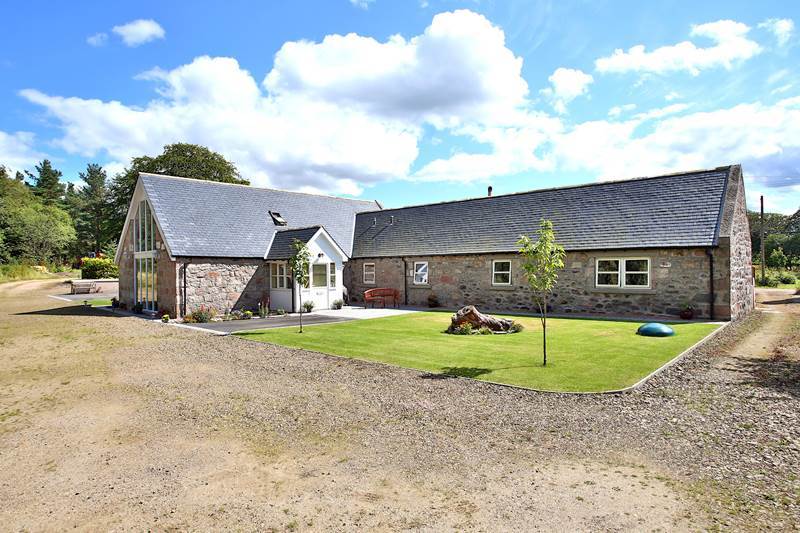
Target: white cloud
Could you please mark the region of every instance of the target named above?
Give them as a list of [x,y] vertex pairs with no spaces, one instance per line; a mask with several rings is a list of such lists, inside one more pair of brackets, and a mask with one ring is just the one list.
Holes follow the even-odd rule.
[[786,19],[770,18],[760,23],[757,27],[766,29],[772,33],[776,38],[778,45],[782,47],[786,45],[793,34],[795,26],[794,21],[790,19]]
[[359,108],[376,115],[415,121],[425,120],[441,127],[456,125],[471,120],[500,120],[514,114],[516,108],[524,103],[529,88],[521,75],[522,59],[516,57],[505,45],[504,33],[481,15],[465,10],[437,14],[423,34],[408,40],[396,34],[384,42],[354,34],[326,36],[320,44],[304,41],[285,43],[276,55],[273,69],[264,80],[264,85],[271,93],[296,94]]
[[653,109],[648,111],[637,114],[634,118],[642,121],[646,120],[659,119],[671,115],[683,112],[690,107],[690,104],[680,103],[673,104],[660,108]]
[[769,92],[772,95],[782,94],[787,92],[791,90],[794,86],[794,84],[790,83],[777,87]]
[[704,168],[741,162],[747,175],[771,176],[763,184],[768,187],[800,185],[800,98],[791,98],[770,106],[759,103],[741,104],[730,108],[670,117],[654,123],[647,133],[638,135],[639,120],[614,123],[599,121],[580,124],[553,140],[554,155],[562,169],[595,171],[603,178],[622,178],[698,168]]
[[122,25],[114,26],[111,31],[120,36],[125,44],[130,47],[135,47],[154,40],[165,38],[165,30],[155,21],[151,19],[138,19]]
[[664,97],[666,101],[670,102],[675,100],[681,98],[681,95],[679,93],[675,91],[671,91]]
[[354,6],[363,9],[368,9],[369,5],[373,3],[376,0],[350,0],[350,3]]
[[760,44],[746,37],[750,29],[746,24],[729,20],[719,21],[692,26],[691,36],[710,39],[714,44],[707,47],[699,47],[691,41],[683,41],[674,45],[664,46],[648,52],[644,45],[636,45],[625,51],[617,48],[612,55],[596,59],[595,66],[600,73],[615,73],[636,72],[660,74],[679,71],[686,71],[695,76],[705,69],[717,67],[731,68],[735,62],[747,60],[761,52]]
[[577,69],[572,69],[560,67],[554,71],[552,75],[548,77],[551,87],[539,91],[549,99],[554,109],[560,114],[566,113],[566,105],[579,96],[583,95],[588,93],[588,86],[594,81],[592,76]]
[[34,148],[35,142],[35,137],[33,133],[27,132],[20,132],[8,133],[0,130],[0,164],[13,172],[20,171],[32,167],[45,156]]
[[107,33],[101,32],[87,37],[86,42],[90,45],[95,47],[99,47],[105,45],[107,41],[108,37]]
[[620,116],[624,112],[631,111],[637,107],[636,104],[631,103],[627,104],[614,106],[608,110],[608,116],[614,118]]
[[132,156],[158,153],[164,144],[181,141],[205,144],[238,164],[243,175],[257,184],[297,189],[354,192],[375,181],[406,177],[416,158],[425,123],[438,128],[485,128],[500,124],[510,124],[524,116],[521,109],[526,103],[527,85],[520,75],[521,60],[505,47],[503,33],[482,16],[466,11],[438,14],[423,34],[407,40],[397,35],[384,42],[355,35],[327,36],[321,43],[301,42],[286,43],[276,55],[273,68],[261,85],[232,58],[202,57],[171,70],[151,69],[137,78],[158,82],[159,97],[140,107],[119,102],[48,95],[30,88],[21,92],[22,97],[43,107],[60,122],[63,133],[57,143],[68,152],[93,157],[100,153],[117,161],[126,161]]

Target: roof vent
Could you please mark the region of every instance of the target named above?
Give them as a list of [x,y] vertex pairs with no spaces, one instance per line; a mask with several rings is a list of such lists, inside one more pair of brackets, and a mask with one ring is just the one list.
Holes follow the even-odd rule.
[[391,214],[390,219],[389,225],[394,225],[394,218],[395,218],[393,214],[392,216]]
[[269,211],[269,213],[272,219],[274,224],[277,226],[286,226],[288,225],[286,220],[277,212]]
[[491,185],[489,185],[487,191],[487,196],[490,197],[492,196],[493,188]]

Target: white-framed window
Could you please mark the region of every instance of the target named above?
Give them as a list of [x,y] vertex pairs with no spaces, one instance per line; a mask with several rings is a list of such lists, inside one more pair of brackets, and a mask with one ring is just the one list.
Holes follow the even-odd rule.
[[424,285],[428,284],[428,262],[414,262],[414,270],[413,283],[416,285]]
[[598,258],[596,262],[596,287],[602,287],[629,288],[650,288],[650,258],[634,257],[632,258]]
[[508,286],[512,284],[511,271],[511,262],[507,260],[493,260],[492,265],[492,285],[501,286]]
[[646,288],[650,288],[650,260],[647,258],[625,258],[623,261],[623,267],[624,275],[622,281],[624,287]]
[[288,273],[288,269],[286,263],[270,263],[270,287],[273,289],[287,289],[291,288],[290,278]]
[[336,286],[336,264],[334,263],[329,263],[329,287],[331,288],[335,288]]
[[375,263],[363,263],[363,284],[375,284],[376,280],[375,271]]
[[328,268],[327,264],[324,263],[320,264],[311,264],[311,283],[312,287],[327,287],[327,276]]

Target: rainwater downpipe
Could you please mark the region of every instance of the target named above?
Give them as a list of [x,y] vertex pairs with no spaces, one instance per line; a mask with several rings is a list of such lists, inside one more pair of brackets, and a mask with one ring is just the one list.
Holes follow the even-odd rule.
[[714,276],[714,261],[713,250],[710,248],[706,249],[706,254],[709,259],[709,284],[710,304],[710,308],[709,315],[711,320],[715,320],[715,309],[714,311],[715,303]]
[[403,264],[403,273],[404,289],[403,293],[404,297],[404,306],[408,306],[408,275],[407,262],[405,257],[402,258]]
[[187,269],[188,263],[184,261],[182,268],[182,286],[181,309],[181,316],[186,316],[186,311],[187,307],[186,303],[187,285]]

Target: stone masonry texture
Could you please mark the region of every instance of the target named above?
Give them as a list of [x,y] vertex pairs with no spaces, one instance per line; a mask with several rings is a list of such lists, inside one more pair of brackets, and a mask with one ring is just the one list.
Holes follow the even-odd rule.
[[[710,317],[709,259],[704,248],[583,252],[567,252],[565,265],[550,301],[550,312],[562,314],[633,315],[678,315],[685,304],[693,304],[698,316]],[[415,306],[427,306],[429,294],[435,294],[441,306],[452,308],[471,304],[488,311],[517,311],[532,312],[536,310],[522,272],[520,256],[512,254],[497,254],[409,257],[404,259],[396,258],[354,259],[347,263],[344,276],[351,302],[363,303],[363,291],[375,287],[391,287],[401,291],[401,300]],[[647,257],[651,259],[651,289],[603,289],[595,287],[595,259],[612,258]],[[727,246],[714,249],[715,271],[715,319],[730,319],[730,285],[728,281],[729,257]],[[512,286],[492,286],[492,260],[509,260],[512,266]],[[429,261],[429,284],[425,286],[414,285],[410,274],[414,261]],[[363,263],[375,263],[376,281],[374,285],[364,285],[362,275]]]

